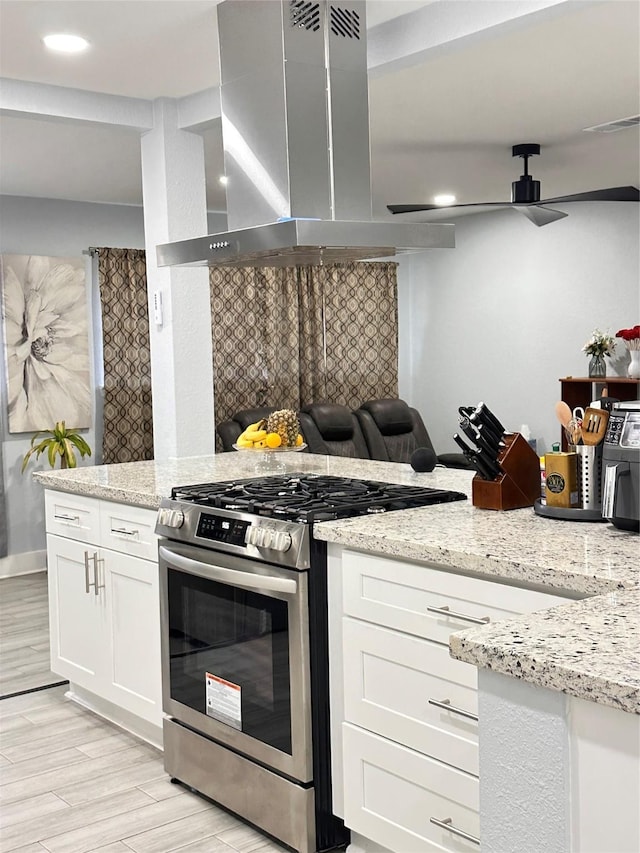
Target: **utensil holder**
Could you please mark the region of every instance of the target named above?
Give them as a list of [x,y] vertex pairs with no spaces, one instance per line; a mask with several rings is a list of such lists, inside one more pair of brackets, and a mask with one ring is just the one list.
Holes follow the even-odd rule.
[[602,456],[603,444],[589,446],[585,445],[579,445],[573,448],[577,455],[577,480],[580,503],[580,508],[586,510],[602,510]]
[[476,475],[472,481],[472,502],[475,507],[486,509],[507,510],[532,506],[540,496],[540,462],[537,454],[520,433],[512,433],[504,436],[505,447],[501,452],[497,460],[502,472],[494,481],[487,481]]

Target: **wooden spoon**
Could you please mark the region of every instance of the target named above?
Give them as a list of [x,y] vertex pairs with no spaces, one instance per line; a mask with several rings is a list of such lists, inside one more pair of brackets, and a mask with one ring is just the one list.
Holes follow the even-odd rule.
[[562,425],[562,426],[566,428],[572,419],[573,415],[571,410],[567,403],[560,401],[555,404],[555,411],[558,419]]

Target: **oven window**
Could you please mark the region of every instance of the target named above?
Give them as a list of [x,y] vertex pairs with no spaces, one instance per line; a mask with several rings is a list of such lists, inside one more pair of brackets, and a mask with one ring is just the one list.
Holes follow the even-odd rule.
[[173,699],[211,717],[241,730],[245,733],[291,755],[291,722],[288,605],[285,601],[177,571],[168,568],[169,645],[170,651],[170,692]]

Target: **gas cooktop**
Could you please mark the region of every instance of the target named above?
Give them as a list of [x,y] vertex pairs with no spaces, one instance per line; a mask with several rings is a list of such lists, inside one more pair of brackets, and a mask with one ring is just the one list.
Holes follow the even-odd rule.
[[214,508],[240,511],[266,517],[304,523],[425,506],[466,499],[466,495],[455,491],[419,486],[400,485],[374,481],[304,473],[292,473],[285,475],[233,480],[221,482],[173,487],[171,495],[172,499]]

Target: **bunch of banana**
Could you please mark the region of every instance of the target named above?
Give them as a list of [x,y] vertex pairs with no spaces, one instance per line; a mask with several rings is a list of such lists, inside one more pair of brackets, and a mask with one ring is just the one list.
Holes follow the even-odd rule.
[[288,447],[299,446],[303,444],[303,437],[299,432],[299,421],[296,413],[292,410],[280,410],[270,415],[268,419],[262,419],[256,423],[250,424],[238,438],[235,445],[240,448],[263,449],[273,449],[281,447]]
[[268,447],[266,440],[267,436],[266,423],[266,418],[249,425],[238,438],[236,443],[238,447],[259,449]]

